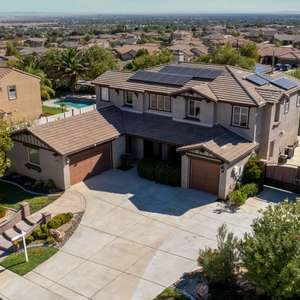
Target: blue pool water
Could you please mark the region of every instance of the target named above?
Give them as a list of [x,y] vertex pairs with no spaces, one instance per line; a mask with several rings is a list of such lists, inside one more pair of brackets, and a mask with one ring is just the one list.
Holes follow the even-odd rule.
[[66,106],[78,109],[85,107],[90,106],[96,103],[95,100],[82,99],[74,98],[66,98],[55,101],[55,104],[61,105],[62,104],[66,105]]

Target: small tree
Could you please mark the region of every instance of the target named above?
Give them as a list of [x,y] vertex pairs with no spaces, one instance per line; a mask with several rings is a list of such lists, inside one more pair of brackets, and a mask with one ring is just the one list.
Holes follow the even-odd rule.
[[14,42],[10,41],[8,43],[7,41],[6,48],[6,54],[4,55],[9,56],[13,56],[17,55],[17,53],[16,44]]
[[256,155],[252,155],[249,159],[244,168],[243,174],[242,178],[244,183],[255,183],[261,186],[263,182],[263,173],[259,160]]
[[200,250],[200,254],[198,260],[199,265],[202,266],[204,274],[205,274],[210,282],[216,284],[220,284],[224,286],[232,285],[235,280],[236,270],[238,266],[238,239],[234,237],[233,233],[228,233],[227,228],[224,223],[218,230],[217,237],[217,249],[212,250],[210,247],[204,250]]
[[11,149],[13,145],[12,142],[10,135],[11,131],[9,126],[7,122],[3,120],[3,119],[0,115],[0,176],[4,176],[5,171],[10,165],[10,161],[7,156],[7,152]]
[[259,288],[275,299],[298,299],[300,292],[300,205],[296,203],[290,204],[284,203],[274,206],[269,206],[261,218],[257,219],[252,226],[253,230],[253,234],[246,234],[240,249],[242,262],[248,271],[246,276]]

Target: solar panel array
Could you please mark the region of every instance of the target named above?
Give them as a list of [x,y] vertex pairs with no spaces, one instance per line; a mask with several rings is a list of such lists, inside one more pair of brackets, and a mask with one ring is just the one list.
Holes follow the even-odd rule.
[[221,70],[205,68],[181,67],[183,66],[166,66],[160,70],[160,73],[174,74],[179,75],[190,76],[194,79],[203,79],[212,80],[221,75],[223,71]]
[[254,74],[247,76],[245,79],[259,86],[262,86],[266,84],[270,83],[278,87],[283,89],[288,90],[292,89],[298,86],[299,85],[295,82],[287,78],[282,77],[280,78],[274,79],[270,76],[265,74]]
[[192,76],[182,75],[169,74],[156,72],[144,71],[139,71],[131,77],[128,79],[131,81],[135,81],[147,83],[163,84],[175,86],[182,86],[190,80],[192,79]]
[[261,77],[256,74],[251,74],[253,75],[249,75],[249,76],[245,78],[249,81],[257,85],[262,86],[269,83],[270,82],[265,79]]
[[280,79],[273,80],[272,83],[273,84],[277,86],[286,90],[289,90],[294,88],[298,86],[295,82],[286,78],[278,78]]

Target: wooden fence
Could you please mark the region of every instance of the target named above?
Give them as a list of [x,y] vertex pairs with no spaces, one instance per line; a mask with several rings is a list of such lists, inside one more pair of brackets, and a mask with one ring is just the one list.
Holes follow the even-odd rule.
[[290,190],[296,192],[296,193],[300,193],[300,168],[299,166],[291,165],[286,164],[284,165],[267,164],[266,166],[265,164],[265,183],[274,186],[284,189]]

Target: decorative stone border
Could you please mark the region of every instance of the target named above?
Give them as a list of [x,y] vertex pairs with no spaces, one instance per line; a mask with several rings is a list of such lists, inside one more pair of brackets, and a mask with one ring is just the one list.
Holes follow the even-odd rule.
[[52,194],[42,193],[34,192],[25,188],[21,185],[13,181],[8,180],[0,178],[0,181],[3,182],[14,185],[23,190],[23,191],[33,195],[40,196],[58,196],[61,194],[59,193]]

